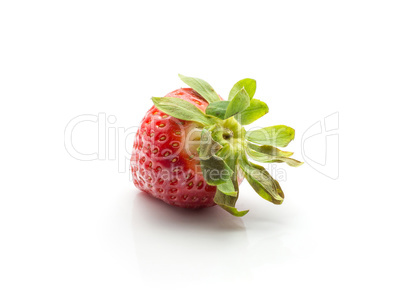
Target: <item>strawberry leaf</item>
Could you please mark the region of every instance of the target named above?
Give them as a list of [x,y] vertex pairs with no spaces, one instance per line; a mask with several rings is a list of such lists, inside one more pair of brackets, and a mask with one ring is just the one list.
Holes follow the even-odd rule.
[[304,163],[289,157],[294,154],[291,152],[283,151],[279,149],[272,146],[266,145],[261,146],[250,143],[247,143],[248,149],[247,147],[247,152],[250,157],[255,160],[259,162],[268,163],[280,163],[284,162],[290,166],[295,167],[301,166]]
[[208,129],[204,128],[201,132],[200,141],[200,146],[198,150],[200,159],[204,159],[204,160],[208,159],[217,153],[222,147],[219,143],[212,138],[212,134],[211,133]]
[[228,101],[220,101],[216,102],[210,103],[206,109],[206,114],[209,115],[214,116],[220,119],[224,120],[225,118],[225,116],[226,110],[230,102]]
[[204,125],[211,125],[216,122],[214,118],[205,114],[193,104],[179,98],[169,97],[153,97],[152,100],[156,108],[161,111],[169,115],[182,120],[198,122]]
[[237,197],[230,196],[223,193],[219,190],[217,190],[217,191],[214,198],[214,202],[234,216],[241,217],[248,213],[250,211],[248,210],[243,211],[239,211],[235,208],[235,204],[237,200]]
[[252,99],[255,93],[256,89],[256,81],[253,79],[246,78],[239,81],[233,86],[229,94],[229,96],[228,100],[230,101],[234,98],[238,91],[244,88],[248,94],[250,99]]
[[239,90],[230,102],[227,108],[225,115],[225,119],[226,119],[237,114],[237,113],[241,112],[247,108],[250,104],[250,99],[245,89],[243,88]]
[[218,95],[215,91],[210,84],[203,80],[198,78],[189,77],[179,74],[180,79],[198,93],[210,103],[216,102],[221,100]]
[[303,163],[292,158],[286,157],[277,156],[273,156],[266,154],[257,152],[251,149],[247,149],[247,154],[254,160],[264,163],[285,163],[292,167],[298,167],[304,164]]
[[261,166],[255,164],[248,161],[247,158],[243,158],[240,162],[240,166],[244,173],[247,180],[256,192],[263,198],[275,204],[281,204],[284,198],[284,194],[278,182]]
[[293,128],[283,125],[278,125],[276,126],[268,127],[252,131],[248,131],[245,138],[249,141],[259,144],[276,146],[281,147],[286,147],[294,138],[295,132]]
[[269,110],[267,104],[257,99],[252,99],[249,106],[244,110],[240,113],[235,116],[236,120],[242,125],[246,125],[250,124],[263,116],[268,113]]
[[214,155],[206,159],[200,158],[201,167],[204,178],[209,185],[214,185],[214,186],[222,184],[229,180],[232,176],[233,172],[223,159]]
[[268,145],[262,145],[264,146],[256,145],[251,143],[247,143],[248,148],[257,152],[268,155],[273,156],[289,157],[293,155],[293,152],[283,151],[275,147]]
[[283,163],[283,162],[292,167],[298,167],[304,164],[304,162],[301,162],[292,158],[280,157],[275,157],[275,159],[269,162],[272,163]]
[[234,186],[232,180],[229,180],[224,183],[217,186],[218,190],[225,194],[230,196],[234,196],[236,197],[238,192],[236,191]]
[[218,185],[226,183],[226,181],[230,180],[233,173],[232,169],[229,167],[223,159],[214,154],[221,148],[221,145],[215,141],[212,137],[211,132],[204,128],[201,133],[200,146],[198,151],[199,153],[201,167],[204,179],[206,180],[209,185]]

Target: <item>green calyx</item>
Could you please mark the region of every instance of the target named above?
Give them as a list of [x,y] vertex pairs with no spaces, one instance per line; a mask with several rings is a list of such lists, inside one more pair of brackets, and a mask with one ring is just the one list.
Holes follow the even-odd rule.
[[201,79],[179,75],[180,79],[201,95],[209,104],[204,113],[194,105],[179,98],[167,97],[153,97],[152,99],[156,107],[161,111],[178,119],[197,122],[202,129],[198,151],[201,168],[204,178],[209,185],[217,186],[217,190],[214,199],[215,203],[233,215],[240,217],[245,215],[248,211],[238,211],[235,207],[239,194],[238,177],[244,176],[256,192],[263,198],[275,204],[281,204],[284,198],[284,194],[278,182],[261,166],[249,161],[249,157],[255,161],[263,163],[285,163],[293,167],[301,166],[303,163],[291,158],[292,152],[283,151],[275,147],[286,147],[294,138],[294,129],[283,125],[272,126],[251,131],[246,131],[243,126],[250,124],[268,113],[268,106],[262,101],[253,98],[256,90],[256,81],[248,78],[241,80],[234,85],[229,94],[228,100],[221,100],[211,85]]

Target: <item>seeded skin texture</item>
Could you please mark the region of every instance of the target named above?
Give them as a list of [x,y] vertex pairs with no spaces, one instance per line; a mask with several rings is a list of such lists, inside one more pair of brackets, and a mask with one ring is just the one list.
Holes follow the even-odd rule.
[[[215,205],[213,200],[216,192],[216,187],[206,184],[201,172],[196,146],[189,147],[185,144],[187,136],[197,138],[196,128],[201,126],[194,122],[179,120],[160,111],[153,105],[143,118],[134,140],[133,150],[130,162],[134,185],[141,190],[156,198],[160,199],[171,205],[187,208],[197,208],[210,207]],[[181,88],[166,95],[166,97],[176,97],[192,103],[204,112],[208,105],[207,101],[191,88]]]

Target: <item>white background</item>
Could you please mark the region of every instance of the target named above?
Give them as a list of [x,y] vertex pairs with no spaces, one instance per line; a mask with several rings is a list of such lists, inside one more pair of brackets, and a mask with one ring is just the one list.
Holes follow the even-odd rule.
[[[400,169],[402,74],[402,8],[399,1],[19,1],[5,1],[0,4],[0,122],[1,127],[0,242],[0,292],[196,292],[207,289],[212,290],[272,292],[401,292],[402,200]],[[251,209],[244,218],[234,218],[217,207],[195,211],[174,208],[140,193],[130,181],[124,148],[133,145],[130,133],[151,106],[151,96],[160,96],[185,85],[177,78],[177,73],[204,78],[224,97],[237,80],[247,77],[257,79],[257,97],[268,103],[271,112],[252,127],[285,124],[296,128],[296,138],[287,149],[295,152],[295,158],[308,162],[297,169],[278,165],[286,174],[286,181],[280,182],[287,197],[280,207],[262,200],[246,183],[242,183],[238,209]],[[81,153],[98,153],[100,159],[89,161],[76,160],[66,151],[64,137],[69,120],[82,114],[111,116],[106,126],[111,134],[99,143],[97,123],[82,123],[73,131],[73,144]],[[331,134],[325,132],[324,117],[339,113],[339,128],[335,120]],[[309,128],[321,121],[324,133],[305,138]],[[113,158],[113,148],[118,149],[118,158]],[[104,146],[107,141],[106,153],[99,152]]]

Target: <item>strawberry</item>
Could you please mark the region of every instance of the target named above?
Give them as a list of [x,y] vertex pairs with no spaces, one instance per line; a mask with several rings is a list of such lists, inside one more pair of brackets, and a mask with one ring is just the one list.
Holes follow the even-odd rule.
[[161,98],[157,97],[152,98],[154,104],[144,117],[135,137],[131,159],[131,169],[134,185],[143,191],[172,205],[187,208],[200,208],[218,205],[235,216],[244,216],[248,211],[239,211],[234,207],[238,197],[238,187],[244,176],[261,197],[276,204],[281,204],[285,196],[277,181],[261,166],[249,161],[249,157],[256,161],[264,163],[286,163],[291,166],[299,166],[303,163],[290,158],[293,153],[280,150],[275,147],[285,147],[294,137],[294,129],[283,125],[273,126],[247,132],[243,126],[251,123],[268,113],[268,106],[263,102],[253,98],[256,88],[256,82],[252,79],[243,79],[236,83],[231,90],[227,101],[223,100],[208,83],[203,80],[179,75],[182,80],[191,87],[178,89]]
[[[134,183],[137,187],[145,192],[170,204],[182,207],[192,208],[207,207],[215,205],[213,199],[216,192],[216,187],[207,184],[201,174],[197,173],[197,166],[199,166],[199,161],[197,157],[196,149],[193,148],[192,152],[185,148],[186,137],[191,133],[194,137],[199,138],[196,131],[199,124],[195,122],[180,120],[158,110],[154,105],[146,114],[136,135],[131,162]],[[183,88],[174,91],[166,95],[166,97],[175,97],[191,103],[203,111],[207,108],[208,102],[204,99],[196,92],[190,88]]]

